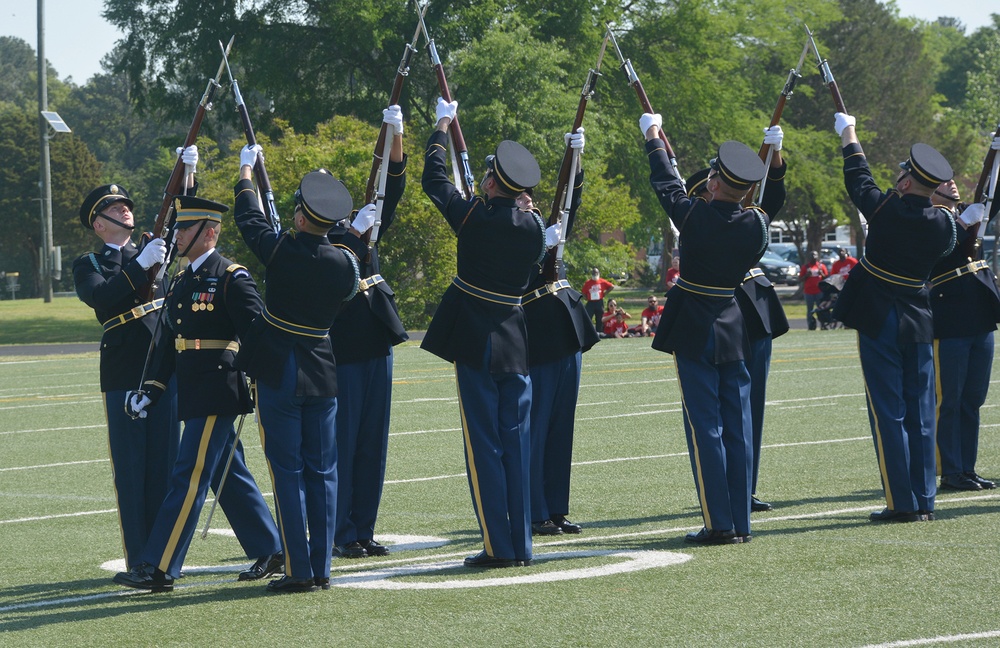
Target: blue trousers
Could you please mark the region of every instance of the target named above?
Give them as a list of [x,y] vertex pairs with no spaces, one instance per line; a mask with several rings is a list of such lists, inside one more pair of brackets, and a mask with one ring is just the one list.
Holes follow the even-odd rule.
[[757,489],[766,397],[766,389],[772,352],[772,339],[770,336],[751,342],[751,355],[748,366],[751,384],[750,398],[752,431],[752,469],[751,494],[755,494]]
[[751,443],[750,376],[744,361],[713,364],[715,336],[710,333],[708,345],[697,359],[675,354],[675,362],[681,394],[688,449],[705,526],[710,530],[733,531],[741,535],[750,534]]
[[978,449],[980,416],[979,411],[987,398],[994,352],[994,333],[990,332],[975,336],[935,339],[934,346],[937,404],[936,433],[939,475],[951,475],[975,471]]
[[171,379],[166,390],[155,406],[148,409],[147,418],[134,420],[125,413],[124,406],[127,391],[112,391],[103,394],[108,433],[108,444],[118,511],[120,530],[128,570],[142,563],[140,556],[149,539],[159,508],[166,495],[171,472],[177,453],[180,436],[180,427],[177,413],[176,379]]
[[552,362],[530,368],[531,387],[530,432],[531,473],[530,484],[531,516],[532,522],[541,522],[569,512],[569,495],[575,413],[581,376],[582,355],[579,351],[574,354]]
[[491,349],[488,343],[482,368],[477,370],[460,363],[455,364],[468,479],[474,507],[479,523],[487,555],[499,558],[525,560],[532,558],[529,491],[530,487],[530,437],[531,377],[515,374],[492,374],[489,370]]
[[[235,438],[234,416],[213,417],[186,420],[176,462],[170,480],[170,488],[160,508],[148,542],[142,553],[142,559],[175,578],[179,577],[184,558],[194,535],[209,487],[217,489]],[[277,552],[280,547],[277,531],[269,509],[246,465],[241,442],[234,455],[219,503],[247,556],[254,559]]]
[[859,352],[865,384],[869,417],[887,508],[898,511],[933,511],[936,489],[936,474],[934,428],[935,403],[933,350],[931,343],[903,343],[898,340],[898,315],[891,308],[877,339],[858,332]]
[[280,388],[274,389],[261,383],[257,384],[258,404],[258,420],[262,444],[273,480],[279,525],[285,556],[285,574],[293,578],[329,577],[335,525],[337,491],[336,398],[313,396],[296,396],[297,364],[293,353],[289,353],[284,369]]
[[337,366],[338,389],[336,423],[338,485],[334,544],[343,545],[359,540],[372,540],[385,477],[391,401],[393,357],[391,348],[388,356]]

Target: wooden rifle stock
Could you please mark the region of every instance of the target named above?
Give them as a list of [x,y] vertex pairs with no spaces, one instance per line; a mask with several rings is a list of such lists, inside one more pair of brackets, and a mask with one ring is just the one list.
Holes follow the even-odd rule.
[[[811,42],[807,39],[797,66],[790,70],[771,117],[769,128],[779,124],[788,97],[792,95],[798,80],[801,76],[800,71],[802,67]],[[767,176],[769,172],[773,151],[770,145],[762,143],[758,155],[765,164],[766,169],[764,179],[749,190],[741,203],[743,207],[747,207],[755,200],[758,205],[762,202],[764,190],[766,186]]]
[[[968,237],[963,245],[963,255],[972,260],[977,260],[982,246],[982,238],[988,223],[993,200],[995,196],[995,190],[993,186],[997,180],[997,151],[989,147],[985,157],[981,173],[974,191],[972,203],[985,203],[985,210],[982,222],[978,225],[976,235]],[[1000,123],[994,132],[993,137],[1000,136]]]
[[807,32],[809,41],[814,51],[817,62],[823,81],[829,88],[837,112],[848,114],[838,85],[830,69],[828,61],[821,56],[819,52],[812,33],[807,26],[805,28]]
[[[574,150],[567,144],[557,180],[556,190],[549,219],[547,225],[551,226],[557,223],[562,223],[562,230],[559,244],[548,251],[543,262],[542,275],[547,282],[558,281],[562,276],[561,261],[561,252],[565,240],[571,189],[570,185],[574,180],[572,173],[574,169]],[[601,64],[609,37],[605,35],[596,66],[589,70],[587,78],[583,86],[571,132],[576,133],[581,127],[589,100],[594,94]]]
[[[975,188],[973,202],[984,202],[986,189],[991,174],[993,163],[996,157],[997,151],[991,148],[988,148],[981,173]],[[999,124],[994,132],[993,138],[1000,136],[1000,124]]]
[[[388,105],[398,105],[404,82],[409,73],[410,62],[413,54],[416,50],[421,28],[419,22],[411,43],[407,43],[398,67],[390,94]],[[365,203],[373,203],[375,199],[378,173],[382,163],[382,155],[387,135],[387,125],[382,123],[374,149],[372,163],[365,190]],[[429,4],[418,7],[418,15],[422,17]]]
[[[454,149],[458,155],[461,168],[461,176],[462,190],[466,199],[472,199],[475,189],[475,181],[470,168],[467,148],[457,116],[450,122],[449,131]],[[448,102],[453,101],[442,63],[437,51],[435,41],[429,37],[422,14],[420,20],[420,25],[428,44],[428,49],[437,80],[441,97]]]
[[[655,113],[653,109],[644,88],[635,71],[630,60],[624,57],[609,25],[606,30],[613,44],[620,63],[620,68],[626,76],[628,83],[634,90],[644,113]],[[686,187],[685,182],[679,171],[677,163],[677,157],[662,127],[658,127],[658,136],[664,144],[664,148],[675,176],[681,181],[682,186]],[[672,233],[675,240],[679,239],[680,233],[672,221],[668,220]]]
[[[164,238],[167,233],[173,229],[174,221],[174,198],[180,195],[185,178],[184,163],[179,155],[165,187],[161,204],[152,232],[152,238]],[[185,149],[195,143],[206,112],[210,110],[215,93],[220,86],[218,81],[224,70],[225,62],[223,60],[215,77],[209,79],[206,89],[199,103],[183,145]],[[142,295],[145,301],[152,301],[161,280],[161,264],[155,264],[147,270],[147,283]],[[232,45],[232,38],[228,47]]]
[[[275,204],[273,191],[266,168],[263,155],[258,154],[253,170],[255,179],[260,191],[264,194],[263,209],[265,216],[273,229],[276,233],[280,232],[280,220]],[[257,142],[251,120],[237,81],[233,76],[228,62],[227,53],[220,40],[220,47],[223,51],[224,64],[231,83],[237,108],[243,128],[248,146],[255,146]]]

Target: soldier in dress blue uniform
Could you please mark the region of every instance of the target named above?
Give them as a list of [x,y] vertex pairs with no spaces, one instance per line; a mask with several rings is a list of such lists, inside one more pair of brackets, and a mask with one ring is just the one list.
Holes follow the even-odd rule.
[[247,246],[266,265],[264,307],[243,344],[238,362],[257,383],[258,422],[261,440],[272,476],[285,559],[285,576],[268,584],[268,591],[279,593],[304,592],[328,587],[334,535],[337,489],[336,455],[337,373],[330,331],[340,307],[356,295],[361,277],[359,260],[367,254],[367,245],[358,237],[374,223],[374,209],[368,206],[359,211],[349,234],[336,246],[327,238],[331,227],[352,213],[352,201],[346,186],[323,169],[304,175],[295,196],[294,228],[275,233],[262,212],[250,178],[260,146],[246,147],[241,152],[240,180],[236,186],[235,221]]
[[[546,256],[542,265],[536,266],[522,302],[528,333],[529,371],[532,389],[530,418],[531,476],[530,480],[532,533],[540,535],[556,535],[581,532],[582,526],[568,520],[573,436],[582,365],[582,355],[600,341],[593,322],[582,301],[582,294],[571,287],[565,276],[565,268],[559,263],[559,280],[550,283],[542,270],[548,260]],[[567,239],[572,229],[580,203],[584,179],[582,166],[573,180],[573,193],[571,206],[563,226]],[[578,132],[566,135],[568,145],[582,153],[585,145],[583,127]],[[533,209],[530,195],[525,192],[517,204],[523,209]]]
[[[960,208],[958,191],[953,180],[940,185],[932,197],[932,203],[952,209],[960,226],[955,250],[938,262],[931,272],[931,303],[934,327],[935,386],[938,399],[936,414],[936,442],[941,489],[973,491],[996,488],[995,483],[978,475],[975,469],[978,452],[980,409],[987,397],[994,354],[994,332],[1000,319],[1000,300],[995,275],[981,256],[981,251],[975,243],[985,207],[981,202]],[[996,213],[1000,201],[994,200],[992,212]],[[1000,137],[995,143],[1000,149]]]
[[161,398],[169,377],[176,375],[178,415],[185,427],[167,493],[158,513],[148,541],[141,554],[141,564],[114,577],[115,582],[132,588],[169,591],[180,572],[210,486],[217,491],[231,453],[232,459],[219,502],[247,556],[256,559],[256,565],[239,576],[240,581],[260,578],[281,569],[280,542],[272,515],[246,465],[241,443],[236,438],[235,419],[254,410],[244,373],[233,367],[241,338],[262,308],[255,282],[245,268],[221,256],[215,249],[221,229],[221,216],[229,207],[201,198],[181,196],[176,214],[176,240],[180,256],[188,258],[191,264],[173,280],[165,300],[161,330],[152,358],[150,376],[139,390],[129,392],[123,406],[133,418],[150,418],[149,406]]
[[[705,525],[700,532],[687,534],[686,541],[702,544],[733,544],[750,541],[751,442],[750,377],[747,366],[750,355],[749,340],[734,293],[766,248],[768,240],[769,212],[757,207],[743,208],[739,203],[749,189],[766,175],[765,165],[749,147],[732,141],[721,144],[705,184],[713,200],[689,199],[682,182],[673,171],[661,140],[656,137],[662,117],[647,113],[640,118],[651,169],[650,181],[665,211],[680,232],[679,245],[683,275],[670,292],[652,345],[655,349],[674,354],[690,457]],[[776,203],[769,211],[776,212],[782,206]]]
[[127,569],[140,565],[139,554],[146,543],[160,504],[165,496],[171,468],[176,455],[180,431],[176,410],[175,383],[169,383],[166,394],[146,419],[132,420],[120,406],[127,391],[139,387],[158,312],[163,302],[163,289],[159,288],[152,302],[145,299],[149,268],[165,260],[167,247],[163,239],[154,239],[139,251],[130,239],[134,228],[133,203],[123,186],[112,184],[95,188],[83,201],[78,214],[83,226],[94,231],[104,244],[101,250],[79,257],[72,266],[77,296],[94,310],[97,319],[104,327],[100,350],[100,382],[108,428],[108,441],[121,535]]
[[[400,319],[392,289],[380,274],[378,248],[395,219],[396,207],[404,192],[406,161],[402,144],[403,116],[399,106],[391,106],[384,111],[384,122],[392,126],[394,134],[387,170],[387,179],[378,239],[361,262],[362,281],[357,294],[339,313],[330,332],[336,361],[338,387],[337,406],[337,458],[338,494],[333,555],[350,558],[387,555],[388,549],[374,539],[374,530],[385,476],[391,401],[393,357],[392,347],[409,339]],[[350,233],[345,220],[330,230],[329,238],[333,244],[341,243]]]
[[420,347],[455,364],[469,484],[484,543],[484,551],[465,559],[464,565],[478,569],[530,564],[532,556],[529,490],[529,417],[531,398],[526,328],[521,301],[533,269],[546,251],[546,229],[538,213],[518,209],[514,199],[540,182],[540,170],[533,156],[522,145],[506,140],[499,144],[481,186],[485,196],[465,200],[449,178],[446,166],[447,130],[457,111],[457,103],[439,99],[436,111],[437,127],[427,143],[422,187],[457,235],[457,277],[445,292]]
[[866,391],[870,422],[887,508],[869,515],[872,522],[908,522],[933,519],[936,484],[934,429],[934,407],[933,325],[927,281],[935,264],[955,247],[956,225],[950,211],[931,205],[930,197],[941,182],[952,179],[953,171],[946,159],[929,145],[918,143],[911,146],[909,159],[902,164],[893,189],[883,193],[875,184],[854,128],[854,117],[836,112],[834,125],[843,145],[845,185],[852,201],[869,223],[865,254],[851,271],[835,307],[834,317],[858,332],[859,351]]
[[[750,341],[751,352],[747,363],[751,379],[752,458],[751,512],[772,511],[772,505],[757,498],[757,490],[767,385],[773,340],[789,330],[787,318],[772,284],[758,267],[749,269],[735,295],[741,311]],[[787,169],[780,152],[784,135],[779,125],[765,129],[764,144],[770,145],[773,152],[761,207],[773,221],[784,203],[786,193],[783,180]],[[689,197],[699,196],[710,203],[711,197],[706,188],[710,168],[695,173],[686,183]]]

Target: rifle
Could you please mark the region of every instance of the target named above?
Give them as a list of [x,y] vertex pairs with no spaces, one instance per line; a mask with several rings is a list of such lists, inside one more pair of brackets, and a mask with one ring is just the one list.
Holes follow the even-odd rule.
[[[543,263],[542,275],[548,283],[558,281],[562,275],[562,258],[567,233],[565,229],[573,199],[573,182],[578,169],[579,151],[567,145],[561,165],[550,217],[547,224],[550,226],[557,223],[561,225],[559,242],[555,249],[549,250]],[[596,65],[588,71],[587,78],[581,91],[581,95],[571,132],[576,133],[581,127],[589,99],[593,96],[609,37],[606,33],[600,50]]]
[[[801,76],[800,71],[803,65],[810,46],[809,39],[805,44],[797,66],[790,70],[784,86],[781,92],[770,121],[769,128],[779,124],[787,98],[792,94],[797,81]],[[747,207],[751,202],[751,197],[756,196],[756,204],[760,204],[763,198],[767,177],[774,151],[770,145],[762,144],[759,150],[759,157],[765,164],[766,171],[764,177],[760,182],[756,191],[752,188],[747,193],[743,201],[743,206]]]
[[[154,224],[152,238],[165,238],[164,234],[172,231],[174,224],[174,199],[180,192],[185,179],[184,163],[178,156],[164,191],[161,206]],[[212,100],[217,89],[221,87],[218,81],[224,70],[226,60],[222,61],[214,78],[210,78],[205,91],[199,103],[194,117],[183,145],[184,149],[194,144],[206,112],[212,109]],[[147,270],[147,284],[143,294],[146,302],[154,300],[156,291],[162,280],[165,264],[155,264]],[[227,54],[231,47],[234,39],[233,37],[226,48]]]
[[[459,175],[455,157],[457,152],[461,169],[461,179],[456,179],[455,184],[464,195],[464,199],[470,199],[474,196],[475,182],[469,162],[467,147],[457,117],[450,122],[449,132],[452,143],[452,158],[456,176]],[[432,64],[434,68],[442,98],[446,101],[451,102],[452,98],[443,67],[435,45],[435,41],[430,38],[421,13],[420,18],[420,26],[428,43],[428,48]]]
[[837,112],[848,113],[837,83],[830,69],[828,61],[822,57],[819,52],[812,33],[806,25],[805,27],[809,41],[816,56],[817,64],[824,82],[830,89],[834,104]]
[[[263,154],[258,154],[254,168],[254,175],[258,186],[264,195],[263,210],[265,216],[275,232],[280,234],[280,219],[275,204],[273,191],[265,165]],[[223,54],[223,62],[231,84],[238,112],[240,116],[248,146],[255,146],[257,143],[254,131],[246,105],[239,89],[237,80],[233,76],[229,64],[227,54],[228,50],[219,40],[219,44]]]
[[[376,244],[382,217],[388,172],[388,163],[395,132],[388,134],[388,125],[382,122],[374,150],[372,163],[365,191],[365,204],[374,203],[376,207],[375,224],[366,232],[364,237],[370,248]],[[391,91],[388,106],[397,105],[400,99],[403,83],[409,72],[410,60],[416,49],[421,30],[421,22],[430,2],[417,6],[419,21],[411,43],[406,43],[403,55],[398,66]]]
[[[628,83],[635,91],[644,113],[655,113],[653,109],[644,88],[635,71],[630,60],[625,58],[609,25],[607,25],[607,33],[613,44],[620,63],[620,69],[625,73]],[[663,142],[668,159],[676,177],[681,180],[682,186],[685,186],[684,179],[680,174],[677,163],[677,158],[670,143],[661,127],[658,127],[658,136]],[[673,222],[668,219],[674,239],[678,239],[680,234]]]
[[[989,148],[985,157],[982,170],[974,192],[973,203],[985,203],[985,209],[982,221],[979,223],[976,236],[967,239],[965,253],[970,260],[977,260],[981,249],[983,236],[989,221],[996,190],[996,186],[1000,172],[1000,160],[996,150]],[[1000,136],[1000,125],[999,123],[992,137]]]

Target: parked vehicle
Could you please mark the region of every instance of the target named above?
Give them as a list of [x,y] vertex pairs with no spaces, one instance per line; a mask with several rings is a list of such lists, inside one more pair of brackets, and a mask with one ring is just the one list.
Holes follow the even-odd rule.
[[777,254],[767,249],[756,266],[761,269],[769,280],[774,284],[794,286],[798,284],[799,278],[800,266],[794,262],[787,261]]

